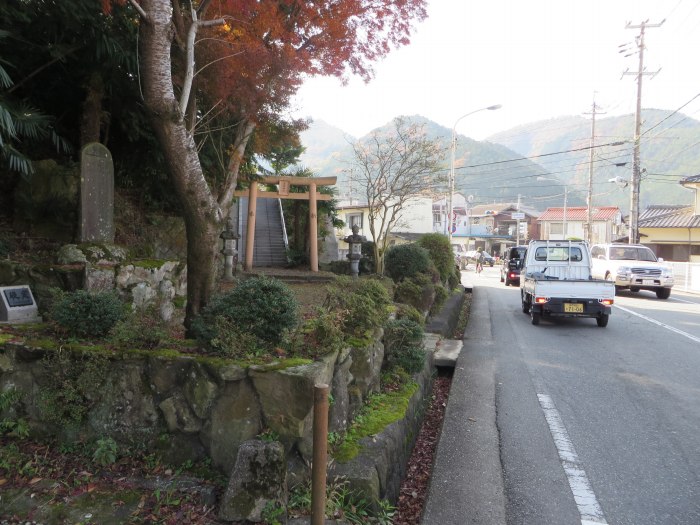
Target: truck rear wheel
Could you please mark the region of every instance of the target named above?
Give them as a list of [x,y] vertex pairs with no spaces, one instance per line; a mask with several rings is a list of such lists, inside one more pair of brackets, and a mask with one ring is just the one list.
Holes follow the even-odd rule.
[[596,320],[598,327],[606,327],[608,324],[609,318],[609,314],[600,314],[596,319]]
[[522,308],[522,312],[526,314],[530,313],[530,304],[527,298],[526,294],[525,294],[521,292],[521,299],[522,303],[521,308]]
[[541,318],[541,313],[535,310],[537,310],[538,309],[534,306],[530,308],[531,324],[536,326],[539,325]]

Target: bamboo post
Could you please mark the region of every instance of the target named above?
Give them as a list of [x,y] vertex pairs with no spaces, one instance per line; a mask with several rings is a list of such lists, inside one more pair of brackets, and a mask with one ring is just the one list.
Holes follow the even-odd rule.
[[328,404],[329,386],[325,384],[316,384],[314,390],[313,448],[312,481],[311,525],[323,525],[325,518],[326,480],[327,456],[328,412]]

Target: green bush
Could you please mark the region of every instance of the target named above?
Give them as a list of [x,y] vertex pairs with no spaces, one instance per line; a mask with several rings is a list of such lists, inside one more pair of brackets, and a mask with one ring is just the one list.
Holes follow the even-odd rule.
[[123,316],[123,305],[115,294],[111,292],[91,293],[83,290],[79,290],[74,292],[62,294],[53,304],[51,316],[53,320],[71,336],[86,337],[101,337],[107,334]]
[[385,256],[385,273],[395,281],[393,282],[399,282],[412,277],[419,273],[424,273],[429,271],[431,264],[430,256],[426,249],[416,244],[404,244],[391,247],[387,252]]
[[390,289],[392,288],[391,283],[388,279],[381,279],[373,277],[355,280],[354,283],[355,293],[368,296],[376,305],[379,308],[383,310],[392,304],[392,301]]
[[442,282],[446,282],[454,269],[455,261],[453,252],[448,237],[439,233],[432,233],[421,236],[416,243],[427,250],[432,261],[439,273]]
[[319,355],[323,355],[342,348],[345,342],[343,331],[343,312],[322,307],[316,307],[314,315],[305,320],[303,324],[290,340],[289,351],[295,355],[315,357]]
[[453,266],[453,270],[450,274],[448,278],[448,286],[450,290],[454,290],[458,286],[461,284],[461,272],[457,266]]
[[335,274],[342,275],[351,275],[350,261],[346,260],[338,260],[336,261],[331,261],[329,265],[329,271]]
[[417,373],[422,369],[425,362],[425,352],[423,346],[423,339],[424,331],[421,325],[408,319],[397,319],[389,321],[386,325],[384,334],[385,354],[388,367],[391,369],[399,367],[411,374]]
[[193,323],[193,330],[200,341],[209,347],[212,340],[219,339],[224,335],[218,332],[224,325],[238,334],[252,334],[263,346],[272,347],[281,341],[286,331],[295,327],[298,323],[298,304],[292,290],[281,281],[263,276],[251,278],[240,282],[231,291],[213,297],[209,303]]
[[361,275],[371,274],[375,272],[376,265],[374,258],[374,242],[370,241],[364,241],[361,246],[361,253],[362,257],[359,264],[359,271]]
[[408,304],[416,308],[421,312],[425,312],[429,310],[432,304],[434,297],[434,286],[430,278],[427,274],[418,274],[407,280],[400,282],[396,287],[394,298],[396,302]]
[[449,292],[445,287],[441,285],[434,286],[435,292],[435,298],[431,307],[431,313],[435,313],[441,308],[445,301],[449,296]]
[[362,337],[369,331],[382,326],[387,317],[391,303],[389,292],[381,280],[368,278],[360,279],[353,279],[345,277],[339,277],[332,286],[327,287],[327,296],[324,306],[330,310],[342,312],[343,332],[348,335]]
[[152,349],[158,347],[162,341],[168,337],[167,325],[160,319],[156,306],[151,306],[144,309],[138,309],[129,313],[117,323],[111,330],[109,336],[109,341],[116,346],[123,349],[135,348],[144,349]]
[[415,307],[408,304],[396,304],[396,319],[408,319],[413,321],[421,325],[423,325],[425,321],[423,314],[417,309]]

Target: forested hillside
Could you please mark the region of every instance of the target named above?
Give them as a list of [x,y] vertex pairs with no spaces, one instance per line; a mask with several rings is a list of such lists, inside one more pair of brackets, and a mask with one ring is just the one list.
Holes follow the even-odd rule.
[[[570,116],[527,124],[494,135],[482,142],[458,134],[455,159],[455,191],[474,195],[476,204],[503,201],[516,202],[520,196],[522,204],[543,210],[548,206],[563,206],[565,185],[568,193],[568,205],[585,205],[593,150],[593,205],[617,205],[626,211],[629,207],[629,187],[623,188],[608,181],[616,177],[629,180],[632,170],[634,115],[604,118],[599,115],[596,121],[595,143],[591,151],[591,120],[580,116]],[[644,110],[643,116],[642,138],[640,144],[642,176],[641,191],[641,205],[690,203],[692,195],[677,182],[684,177],[700,173],[700,122],[679,113],[663,110]],[[356,139],[319,120],[301,135],[307,151],[301,158],[306,166],[323,176],[334,175],[338,177],[338,191],[346,199],[351,189],[354,198],[361,198],[359,187],[350,187],[351,159],[350,143]],[[444,169],[435,175],[435,183],[430,189],[438,196],[446,192],[446,182],[450,165],[449,147],[451,130],[419,116],[412,116],[410,120],[423,124],[427,135],[441,141],[445,149]]]
[[[642,208],[650,204],[683,204],[691,202],[692,194],[678,184],[679,179],[700,173],[700,122],[682,114],[664,110],[644,110],[640,150],[642,180],[640,188]],[[578,116],[570,116],[527,124],[490,136],[488,140],[505,146],[524,156],[535,160],[568,186],[570,190],[579,193],[586,191],[590,170],[591,120]],[[629,181],[632,172],[634,121],[634,114],[622,116],[606,118],[600,115],[596,118],[595,145],[593,157],[594,203],[619,205],[624,209],[629,208],[629,187],[623,189],[608,181],[618,176]],[[604,145],[621,143],[614,146]]]
[[[476,141],[463,135],[458,135],[455,154],[455,190],[466,195],[474,195],[474,204],[507,201],[516,202],[520,193],[523,203],[540,208],[556,204],[563,197],[563,189],[550,181],[537,181],[538,176],[548,176],[547,171],[536,163],[526,159],[514,151],[500,144]],[[340,198],[347,199],[351,194],[353,198],[362,199],[362,189],[352,181],[351,144],[355,139],[322,121],[312,123],[308,130],[302,133],[302,143],[307,149],[302,158],[303,164],[320,176],[338,176],[337,188]],[[438,197],[447,193],[450,162],[450,144],[451,130],[419,116],[408,117],[411,121],[422,125],[428,137],[440,142],[445,151],[441,169],[432,174],[433,185],[426,189]],[[388,123],[376,131],[381,132],[392,124]],[[360,141],[368,139],[364,136]]]

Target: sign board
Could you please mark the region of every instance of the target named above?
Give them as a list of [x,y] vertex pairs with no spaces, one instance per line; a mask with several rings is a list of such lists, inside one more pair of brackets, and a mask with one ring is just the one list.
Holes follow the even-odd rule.
[[515,220],[521,220],[525,219],[525,213],[521,212],[514,212],[511,214],[511,218]]
[[0,287],[0,322],[14,322],[18,323],[39,321],[38,310],[36,303],[28,285],[16,285],[12,286]]

